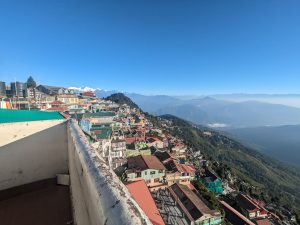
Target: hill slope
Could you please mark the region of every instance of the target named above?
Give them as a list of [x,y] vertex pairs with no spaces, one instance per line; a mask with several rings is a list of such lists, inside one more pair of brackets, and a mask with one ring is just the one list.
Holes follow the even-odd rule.
[[300,168],[300,125],[289,125],[291,126],[267,127],[260,127],[248,128],[234,129],[224,130],[228,133],[234,138],[238,140],[244,144],[248,146],[256,149],[267,155],[271,155],[273,157],[286,162],[291,163]]
[[[161,119],[166,119],[172,122],[172,129],[164,127],[168,132],[185,140],[186,144],[193,148],[195,150],[199,150],[207,157],[224,164],[230,167],[235,174],[242,179],[257,187],[265,193],[264,198],[268,201],[275,201],[289,210],[295,209],[295,205],[299,211],[300,205],[300,172],[298,169],[289,166],[262,154],[259,152],[246,147],[236,141],[207,128],[198,126],[172,115],[165,115],[158,117],[145,113],[148,119],[157,127],[162,127]],[[138,106],[122,94],[118,94],[107,98],[121,104],[125,103],[129,105]],[[204,134],[205,130],[211,132],[211,135]]]
[[121,93],[116,93],[114,94],[113,94],[107,97],[106,100],[109,100],[114,102],[118,104],[126,104],[132,108],[139,108],[137,104],[136,104],[129,98],[123,94]]
[[[176,135],[182,138],[194,149],[198,149],[207,156],[210,157],[219,162],[228,165],[238,176],[252,184],[261,188],[272,198],[280,197],[281,205],[286,205],[287,208],[289,204],[293,203],[299,207],[300,207],[300,173],[296,168],[288,166],[280,162],[262,154],[260,152],[247,148],[238,142],[216,132],[203,127],[198,127],[186,121],[171,115],[164,115],[159,118],[166,119],[172,121],[176,129],[169,131],[174,135]],[[205,135],[203,131],[208,131],[212,133],[212,136]]]

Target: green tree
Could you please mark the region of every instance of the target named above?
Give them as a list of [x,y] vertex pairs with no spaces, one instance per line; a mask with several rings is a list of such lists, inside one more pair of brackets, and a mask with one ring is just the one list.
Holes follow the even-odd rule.
[[27,87],[30,88],[35,88],[36,87],[36,83],[32,76],[29,76],[28,80],[27,78]]

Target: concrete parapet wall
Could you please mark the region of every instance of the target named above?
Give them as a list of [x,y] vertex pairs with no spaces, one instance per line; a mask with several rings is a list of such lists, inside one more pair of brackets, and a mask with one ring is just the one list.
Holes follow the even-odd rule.
[[71,191],[74,210],[74,220],[77,225],[85,225],[89,224],[94,225],[106,224],[104,225],[141,224],[151,224],[148,218],[137,204],[132,198],[124,184],[119,179],[112,170],[110,170],[103,159],[89,144],[83,133],[75,122],[71,121],[70,120],[68,132],[69,166],[71,181]]
[[0,125],[0,134],[4,140],[0,142],[0,190],[4,190],[9,188],[50,178],[55,178],[56,174],[60,174],[68,173],[67,130],[66,122],[61,120],[59,121],[49,121],[45,122],[41,121],[37,122],[15,123]]

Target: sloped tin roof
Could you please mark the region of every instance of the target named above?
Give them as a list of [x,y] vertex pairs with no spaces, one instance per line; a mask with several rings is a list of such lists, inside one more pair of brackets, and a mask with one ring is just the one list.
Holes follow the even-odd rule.
[[24,122],[34,121],[47,120],[51,120],[64,119],[64,116],[62,115],[58,112],[46,112],[42,111],[26,110],[16,110],[4,109],[0,109],[0,123],[5,123]]

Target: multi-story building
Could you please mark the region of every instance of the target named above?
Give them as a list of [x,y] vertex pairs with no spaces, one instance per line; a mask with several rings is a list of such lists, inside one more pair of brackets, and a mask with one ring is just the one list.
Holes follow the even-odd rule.
[[[84,132],[91,134],[91,129],[93,125],[94,127],[95,128],[97,127],[95,126],[108,125],[109,125],[113,123],[114,121],[115,113],[113,112],[99,111],[101,112],[91,113],[86,113],[82,115],[82,119],[80,121],[80,125]],[[93,131],[97,130],[97,129],[93,129],[95,130]],[[111,131],[111,128],[110,129]]]
[[238,194],[236,197],[236,201],[238,205],[241,209],[243,214],[248,218],[251,219],[262,218],[266,218],[268,215],[268,211],[255,202],[252,198],[246,195],[242,194]]
[[36,88],[40,91],[48,95],[54,96],[62,94],[74,94],[74,91],[72,90],[67,89],[67,88],[51,86],[47,85],[38,85]]
[[[151,155],[151,151],[147,144],[145,142],[141,141],[136,141],[127,146],[126,151],[125,153],[127,158],[130,157],[141,155]],[[127,143],[127,140],[126,141]]]
[[6,87],[5,82],[0,81],[0,98],[2,98],[6,97]]
[[48,110],[46,111],[50,111],[63,112],[67,111],[68,109],[64,103],[60,101],[56,101],[58,100],[54,101],[50,103],[49,103],[51,107],[46,109]]
[[255,225],[255,223],[254,223],[239,212],[224,201],[220,201],[220,206],[222,207],[225,212],[225,216],[226,220],[228,220],[231,224],[240,225]]
[[223,191],[223,187],[221,179],[212,171],[211,170],[207,170],[206,172],[206,176],[202,180],[207,189],[217,194],[221,194]]
[[147,145],[150,147],[154,147],[160,149],[164,148],[164,142],[159,139],[160,138],[154,137],[147,137],[146,140]]
[[11,82],[11,88],[12,96],[23,98],[27,97],[27,84],[25,83],[20,82],[16,81],[17,82]]
[[43,98],[47,96],[49,95],[47,95],[35,88],[28,88],[28,98],[32,100],[35,100],[36,102],[40,102],[42,99]]
[[149,190],[155,190],[166,187],[165,179],[166,169],[162,163],[154,156],[134,156],[136,157],[131,157],[127,159],[128,161],[128,168],[125,173],[127,182],[131,182],[139,180],[144,180],[149,188],[151,189]]
[[186,216],[188,220],[189,220],[191,224],[200,225],[217,225],[222,223],[223,222],[223,218],[221,213],[215,210],[213,210],[209,209],[207,205],[191,190],[187,187],[187,186],[176,183],[169,187],[168,188],[168,189],[172,197],[177,203]]
[[169,152],[165,151],[156,151],[155,154],[157,157],[163,164],[167,170],[166,173],[166,182],[168,183],[168,187],[175,183],[177,183],[190,186],[192,180],[194,180],[196,171],[194,167],[190,165],[184,164],[180,164],[175,157],[172,156]]
[[126,143],[124,135],[120,132],[115,132],[117,131],[113,132],[111,139],[111,147],[109,155],[109,161],[112,168],[113,169],[115,169],[121,166],[126,164],[127,162],[125,155],[126,147]]
[[77,96],[78,95],[72,94],[61,94],[56,96],[57,100],[62,102],[69,108],[77,108],[78,106],[79,100]]
[[194,180],[195,176],[195,170],[192,166],[178,163],[176,160],[171,160],[171,161],[163,165],[168,169],[168,171],[166,175],[166,181],[167,181],[169,186],[175,183],[177,183],[185,185],[190,185],[192,180]]
[[187,147],[185,144],[181,143],[177,143],[172,149],[172,151],[176,156],[178,159],[182,159],[184,160],[186,159],[186,155]]

